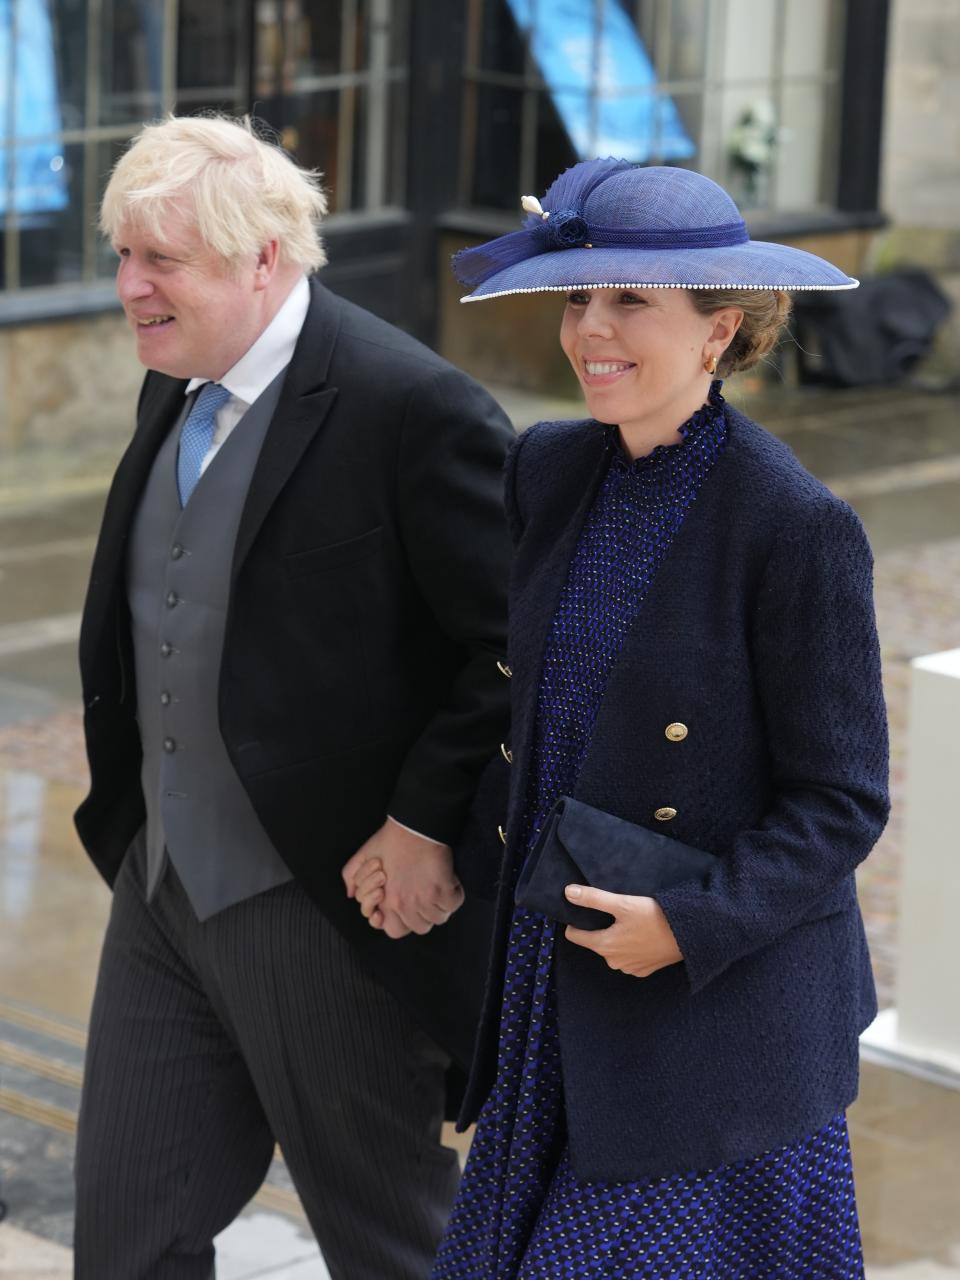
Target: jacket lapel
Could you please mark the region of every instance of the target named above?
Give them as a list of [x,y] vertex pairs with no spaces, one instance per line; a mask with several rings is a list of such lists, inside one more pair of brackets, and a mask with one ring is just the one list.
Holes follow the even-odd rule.
[[[582,529],[606,469],[607,454],[604,431],[596,422],[586,423],[575,455],[561,459],[557,468],[568,480],[553,487],[550,510],[543,512],[537,528],[528,529],[511,596],[510,657],[512,672],[512,743],[514,755],[527,771],[531,763],[540,676],[548,636],[568,574],[569,566]],[[507,829],[519,831],[527,777],[513,791]]]
[[104,514],[101,544],[107,549],[125,541],[136,509],[157,453],[184,406],[186,382],[151,373],[146,381],[138,410],[137,429],[118,467],[108,498]]
[[292,357],[279,402],[267,432],[247,494],[235,546],[232,575],[234,581],[255,540],[268,513],[328,415],[337,395],[337,387],[327,386],[327,374],[339,331],[341,312],[338,300],[313,278],[309,311]]
[[152,372],[147,377],[140,400],[136,431],[119,464],[108,495],[91,573],[90,584],[81,633],[81,659],[96,652],[104,624],[113,617],[112,609],[122,574],[127,543],[132,521],[158,451],[183,408],[186,382]]

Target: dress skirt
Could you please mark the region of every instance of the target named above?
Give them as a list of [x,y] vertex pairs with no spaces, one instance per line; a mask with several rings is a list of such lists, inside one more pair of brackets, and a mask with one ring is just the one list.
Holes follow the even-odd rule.
[[511,932],[496,1085],[480,1117],[460,1191],[433,1272],[434,1280],[777,1280],[861,1280],[864,1274],[848,1135],[844,1115],[837,1116],[816,1133],[788,1146],[714,1169],[629,1182],[578,1180],[572,1171],[566,1141],[559,1050],[551,974],[555,925],[518,907]]

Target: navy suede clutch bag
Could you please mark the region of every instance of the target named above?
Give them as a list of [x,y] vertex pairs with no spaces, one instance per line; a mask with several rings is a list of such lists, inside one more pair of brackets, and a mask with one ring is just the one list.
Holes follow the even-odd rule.
[[562,923],[593,930],[609,926],[614,921],[610,913],[571,904],[563,893],[567,884],[577,883],[628,895],[655,896],[657,890],[686,880],[701,879],[721,860],[714,855],[694,848],[566,796],[561,796],[552,808],[534,847],[530,850],[516,886],[515,903],[537,911]]

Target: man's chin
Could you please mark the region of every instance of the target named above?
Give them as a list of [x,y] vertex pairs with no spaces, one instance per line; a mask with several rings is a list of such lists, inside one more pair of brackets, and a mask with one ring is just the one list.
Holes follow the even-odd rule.
[[157,333],[138,327],[135,332],[137,355],[139,362],[149,370],[178,378],[186,376],[182,371],[182,354],[172,349],[169,331]]
[[158,352],[145,351],[138,348],[137,356],[139,361],[147,370],[180,380],[192,378],[195,374],[173,357],[165,357]]

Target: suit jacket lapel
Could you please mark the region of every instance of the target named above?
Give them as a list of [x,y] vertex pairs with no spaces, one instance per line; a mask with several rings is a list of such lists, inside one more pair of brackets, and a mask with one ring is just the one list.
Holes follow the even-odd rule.
[[245,501],[235,548],[232,575],[234,579],[250,550],[269,511],[326,418],[337,396],[337,388],[327,385],[328,370],[339,331],[341,313],[339,301],[313,278],[310,308],[291,360],[279,402],[267,432]]
[[183,409],[186,382],[154,373],[147,377],[139,407],[136,431],[119,464],[108,495],[93,564],[81,635],[81,655],[96,652],[103,625],[113,617],[112,608],[122,575],[127,542],[133,518],[158,450]]
[[104,515],[102,543],[118,544],[126,539],[132,519],[157,453],[185,405],[184,391],[187,382],[152,373],[148,378],[138,410],[137,429],[119,465],[108,499]]

